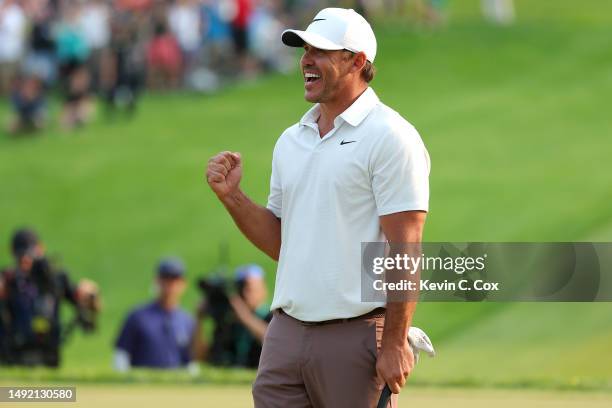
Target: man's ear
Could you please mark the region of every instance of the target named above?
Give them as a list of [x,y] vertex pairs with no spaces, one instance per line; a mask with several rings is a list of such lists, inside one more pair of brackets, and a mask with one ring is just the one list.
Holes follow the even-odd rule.
[[367,58],[364,52],[358,52],[360,53],[356,53],[354,58],[353,59],[353,65],[351,69],[352,72],[361,72],[363,69],[367,61]]

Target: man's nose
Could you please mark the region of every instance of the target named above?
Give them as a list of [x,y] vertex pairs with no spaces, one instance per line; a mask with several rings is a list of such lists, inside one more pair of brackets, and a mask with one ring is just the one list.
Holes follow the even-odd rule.
[[301,65],[304,67],[310,66],[314,65],[314,64],[311,53],[308,51],[304,51],[304,53],[301,58]]

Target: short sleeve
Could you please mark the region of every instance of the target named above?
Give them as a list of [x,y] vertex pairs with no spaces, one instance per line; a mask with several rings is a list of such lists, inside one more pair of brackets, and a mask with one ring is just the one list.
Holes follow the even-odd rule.
[[277,218],[281,218],[282,208],[282,190],[279,170],[278,165],[279,165],[277,156],[278,142],[274,149],[272,161],[272,170],[270,180],[270,191],[268,199],[267,207]]
[[430,162],[429,155],[417,131],[409,123],[393,130],[381,138],[380,142],[373,150],[373,156],[371,162],[372,187],[379,216],[405,211],[428,211],[429,197],[429,182]]
[[137,317],[136,313],[131,313],[126,320],[115,343],[115,347],[125,351],[132,356],[135,350],[137,339],[138,324],[137,323]]

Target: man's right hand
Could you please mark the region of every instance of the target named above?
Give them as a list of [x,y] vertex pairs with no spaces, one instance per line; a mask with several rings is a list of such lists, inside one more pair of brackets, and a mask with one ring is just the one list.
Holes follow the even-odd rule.
[[278,261],[281,245],[281,222],[272,211],[265,207],[256,204],[240,190],[239,186],[242,175],[242,163],[240,153],[226,151],[218,154],[209,160],[206,175],[206,179],[211,188],[231,216],[242,233],[257,247],[272,258]]
[[239,153],[235,152],[224,151],[214,156],[209,160],[206,174],[207,182],[215,194],[222,200],[226,197],[238,191],[240,181],[242,176],[241,157]]

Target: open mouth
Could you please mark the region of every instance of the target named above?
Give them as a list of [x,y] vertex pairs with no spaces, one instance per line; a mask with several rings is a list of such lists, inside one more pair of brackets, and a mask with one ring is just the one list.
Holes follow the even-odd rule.
[[307,72],[304,74],[305,82],[311,84],[319,80],[320,79],[320,75],[313,73]]

